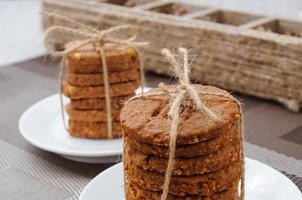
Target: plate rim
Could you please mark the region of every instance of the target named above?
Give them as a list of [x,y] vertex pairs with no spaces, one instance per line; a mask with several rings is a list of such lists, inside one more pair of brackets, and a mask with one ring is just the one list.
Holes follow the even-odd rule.
[[89,182],[84,188],[81,193],[79,197],[79,200],[86,200],[84,199],[83,199],[83,195],[85,195],[85,194],[91,185],[93,185],[96,180],[97,180],[105,174],[103,173],[108,173],[108,171],[110,171],[114,168],[116,168],[120,166],[121,165],[123,165],[123,162],[118,162],[120,163],[117,163],[108,168],[101,172],[99,174],[89,181]]
[[[257,160],[251,158],[245,157],[245,162],[249,162],[256,163],[271,170],[275,173],[276,173],[284,178],[288,180],[288,181],[291,185],[293,187],[299,192],[300,192],[300,196],[302,197],[302,193],[299,188],[298,188],[296,184],[294,184],[292,180],[291,180],[286,176],[282,173],[274,168],[268,165]],[[123,162],[122,162],[115,164],[105,170],[100,173],[89,182],[82,191],[79,197],[79,200],[87,200],[82,198],[85,198],[83,197],[87,192],[90,186],[92,185],[106,173],[108,173],[108,171],[110,171],[114,168],[116,168],[123,164]]]
[[[29,134],[27,134],[24,127],[25,121],[28,116],[34,109],[45,101],[46,101],[53,98],[59,98],[60,93],[56,93],[56,94],[51,95],[40,100],[33,104],[23,112],[18,122],[18,128],[20,133],[25,140],[34,146],[46,151],[62,155],[72,156],[89,157],[98,157],[100,156],[105,157],[121,155],[123,151],[122,149],[118,150],[112,150],[99,152],[95,151],[87,152],[73,150],[53,148],[46,145],[46,146],[30,138]],[[123,140],[120,138],[116,139],[113,140]],[[82,138],[77,138],[80,139]],[[84,139],[87,140],[89,139]]]

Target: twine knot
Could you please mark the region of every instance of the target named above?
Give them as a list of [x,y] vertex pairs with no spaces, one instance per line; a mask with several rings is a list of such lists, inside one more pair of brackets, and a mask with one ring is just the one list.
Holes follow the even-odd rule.
[[[171,109],[170,111],[171,113],[174,109],[173,107],[182,103],[184,98],[188,98],[192,104],[194,104],[197,109],[207,115],[211,120],[216,121],[218,119],[216,115],[209,109],[204,105],[199,96],[197,91],[195,90],[194,86],[191,85],[190,80],[190,67],[188,57],[188,53],[187,49],[180,47],[178,51],[183,57],[183,64],[177,61],[176,57],[167,49],[162,49],[162,54],[166,57],[168,61],[174,68],[174,70],[178,78],[178,83],[180,83],[176,86],[174,98],[174,101],[172,97],[171,105]],[[176,98],[177,100],[176,102],[175,100]]]
[[102,32],[98,35],[97,35],[95,39],[96,43],[97,43],[101,46],[104,46],[106,43],[106,37],[105,32]]

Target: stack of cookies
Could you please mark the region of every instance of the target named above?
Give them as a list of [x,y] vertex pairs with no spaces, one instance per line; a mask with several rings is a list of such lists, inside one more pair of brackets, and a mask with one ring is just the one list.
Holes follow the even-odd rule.
[[[67,74],[65,79],[62,83],[62,90],[65,96],[70,97],[70,102],[66,107],[69,118],[69,132],[72,136],[96,139],[107,138],[108,136],[106,105],[104,82],[101,56],[97,53],[92,45],[87,45],[69,54],[65,57],[67,69]],[[122,132],[119,120],[120,111],[122,107],[122,103],[135,94],[135,90],[139,85],[139,70],[140,62],[138,54],[136,50],[127,46],[118,44],[107,44],[103,47],[105,51],[106,61],[108,68],[108,78],[110,86],[110,92],[112,116],[113,121],[112,124],[113,129],[112,134],[114,138],[120,137]],[[67,48],[77,44],[77,41],[67,44]]]
[[[240,128],[241,118],[240,110],[236,102],[231,101],[225,97],[210,95],[199,95],[204,104],[217,115],[218,121],[214,121],[201,112],[196,110],[191,104],[183,104],[181,107],[181,116],[176,144],[175,165],[170,182],[168,200],[242,200],[239,196],[241,182],[243,175],[243,166],[242,139]],[[121,122],[125,138],[124,143],[124,163],[126,200],[160,200],[162,194],[168,160],[171,122],[168,112],[170,108],[170,96],[166,95],[152,96],[146,96],[143,98],[137,98],[127,103],[122,110],[121,115]],[[216,93],[228,95],[226,91],[211,86],[193,85],[197,91],[201,91],[204,93]],[[156,93],[162,91],[157,88],[150,91]],[[174,90],[175,86],[166,86]]]

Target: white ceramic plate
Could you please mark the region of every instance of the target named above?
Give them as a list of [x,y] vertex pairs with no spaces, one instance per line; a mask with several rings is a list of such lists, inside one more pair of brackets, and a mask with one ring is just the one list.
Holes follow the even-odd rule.
[[[298,188],[285,176],[279,172],[272,168],[266,165],[254,160],[247,158],[246,161],[246,195],[245,200],[302,200],[302,195]],[[123,170],[122,165],[123,164],[119,163],[101,173],[88,184],[80,196],[80,200],[98,200],[102,199],[111,200],[124,200],[123,175]]]
[[[20,132],[25,139],[33,145],[41,149],[58,154],[68,159],[80,162],[93,163],[101,163],[116,162],[120,160],[120,156],[122,153],[122,139],[98,140],[76,138],[69,135],[64,128],[60,108],[59,94],[55,94],[40,101],[33,105],[23,113],[19,121],[19,128]],[[68,104],[68,99],[64,97],[64,104]],[[140,88],[135,92],[140,93]],[[145,88],[146,91],[151,88]]]

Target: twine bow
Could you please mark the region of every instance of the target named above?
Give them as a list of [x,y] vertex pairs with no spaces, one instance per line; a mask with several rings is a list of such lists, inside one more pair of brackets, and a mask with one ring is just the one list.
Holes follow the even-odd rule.
[[[179,48],[178,51],[183,57],[184,63],[182,64],[178,62],[175,56],[169,50],[165,49],[162,50],[162,53],[167,59],[170,64],[173,65],[175,72],[178,77],[178,84],[173,91],[168,91],[162,83],[158,87],[162,90],[158,92],[151,92],[133,97],[128,102],[134,99],[150,96],[168,95],[171,96],[170,104],[170,108],[168,114],[172,121],[170,129],[169,152],[168,162],[166,170],[165,178],[161,200],[166,200],[168,196],[169,192],[169,187],[171,179],[172,174],[175,167],[175,159],[176,143],[180,121],[181,107],[185,102],[185,100],[189,100],[189,104],[195,106],[196,110],[203,113],[213,121],[216,122],[219,120],[217,115],[207,107],[203,103],[198,94],[211,95],[223,97],[228,101],[232,101],[236,103],[239,107],[240,113],[242,113],[242,109],[239,101],[232,96],[227,94],[201,91],[197,91],[192,84],[191,86],[189,75],[190,75],[190,67],[188,59],[188,51],[184,48]],[[244,193],[244,177],[241,181],[240,191],[238,192],[238,196],[243,199]],[[238,127],[240,130],[240,134],[243,136],[242,116],[240,123]],[[243,145],[242,147],[242,158],[243,156]],[[243,171],[244,174],[244,168]]]
[[[62,60],[60,68],[60,78],[61,84],[63,80],[63,72],[65,64],[65,56],[70,53],[88,44],[92,44],[101,57],[104,82],[105,95],[106,105],[107,125],[108,131],[108,138],[112,138],[112,114],[111,105],[110,90],[110,86],[108,78],[108,69],[104,47],[105,44],[110,43],[126,45],[136,48],[137,47],[147,45],[147,43],[143,42],[135,42],[136,36],[136,27],[128,25],[123,25],[110,28],[106,30],[101,31],[92,27],[86,25],[82,23],[63,16],[52,13],[43,12],[42,14],[46,16],[51,17],[67,22],[70,26],[72,25],[75,27],[59,26],[53,26],[47,29],[44,35],[44,43],[50,55],[57,57],[62,57]],[[62,37],[73,38],[80,40],[79,43],[62,51],[58,51],[51,45],[51,41],[57,39],[58,35]],[[63,101],[62,90],[62,86],[60,86],[60,96],[62,116],[65,129],[68,127],[65,124],[65,117]],[[125,39],[121,39],[110,36],[115,33],[125,32],[124,31],[128,32],[130,36]],[[143,64],[140,64],[140,74],[142,90],[144,92],[143,90],[145,82]]]
[[165,176],[165,180],[163,188],[163,192],[160,200],[166,200],[168,195],[170,182],[173,170],[175,166],[175,162],[176,140],[177,138],[180,119],[180,113],[181,105],[185,98],[190,98],[192,103],[196,106],[197,110],[201,111],[211,119],[211,120],[216,121],[218,116],[214,113],[204,105],[199,96],[196,90],[191,86],[189,76],[190,72],[188,58],[188,54],[187,50],[183,48],[178,48],[179,53],[183,54],[184,60],[183,66],[179,63],[178,63],[175,57],[169,50],[165,49],[162,50],[162,54],[166,57],[169,62],[174,66],[176,74],[178,75],[178,80],[179,84],[176,88],[176,90],[173,95],[171,99],[171,106],[168,114],[172,121],[170,131],[169,152],[169,156],[167,168]]

